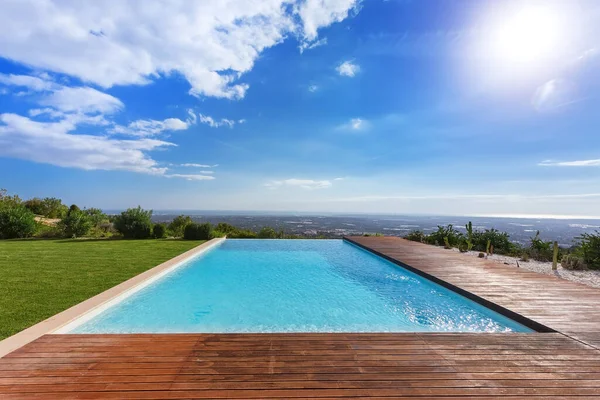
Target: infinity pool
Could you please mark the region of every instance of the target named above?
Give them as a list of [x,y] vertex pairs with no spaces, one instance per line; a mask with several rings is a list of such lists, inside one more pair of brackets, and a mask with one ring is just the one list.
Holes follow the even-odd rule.
[[182,265],[172,272],[85,322],[71,324],[71,333],[148,333],[193,332],[421,332],[439,331],[458,332],[530,332],[528,328],[413,273],[342,240],[228,240]]

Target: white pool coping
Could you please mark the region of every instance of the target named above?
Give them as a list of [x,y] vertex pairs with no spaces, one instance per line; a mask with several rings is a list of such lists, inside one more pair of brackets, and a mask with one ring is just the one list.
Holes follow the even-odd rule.
[[57,314],[10,337],[0,341],[0,358],[46,334],[63,334],[88,321],[107,309],[149,285],[207,251],[222,243],[226,238],[217,238],[208,241],[161,264],[142,273],[70,308]]

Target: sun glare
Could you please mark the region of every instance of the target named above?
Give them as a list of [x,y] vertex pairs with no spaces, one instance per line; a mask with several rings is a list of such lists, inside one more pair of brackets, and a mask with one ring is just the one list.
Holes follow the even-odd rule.
[[539,7],[532,7],[519,10],[505,21],[501,21],[490,44],[495,56],[508,61],[528,63],[551,56],[563,32],[561,28],[562,22],[556,11],[549,8]]

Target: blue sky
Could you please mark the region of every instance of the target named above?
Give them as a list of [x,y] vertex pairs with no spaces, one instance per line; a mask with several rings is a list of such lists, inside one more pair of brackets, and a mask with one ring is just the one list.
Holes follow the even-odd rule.
[[0,24],[0,186],[23,196],[57,196],[69,203],[113,209],[137,205],[157,209],[180,209],[498,215],[560,215],[599,216],[600,184],[600,53],[600,5],[594,1],[295,0],[174,2],[130,1],[82,2],[73,0],[12,0],[3,3]]

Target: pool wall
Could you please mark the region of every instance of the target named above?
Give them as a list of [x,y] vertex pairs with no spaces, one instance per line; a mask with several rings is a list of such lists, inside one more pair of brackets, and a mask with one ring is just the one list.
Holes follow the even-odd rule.
[[523,316],[509,309],[503,307],[452,284],[438,278],[423,271],[401,262],[395,259],[352,240],[353,239],[344,236],[343,240],[363,250],[376,255],[386,260],[433,282],[458,294],[504,316],[529,328],[537,332],[556,332],[556,331],[544,325]]

